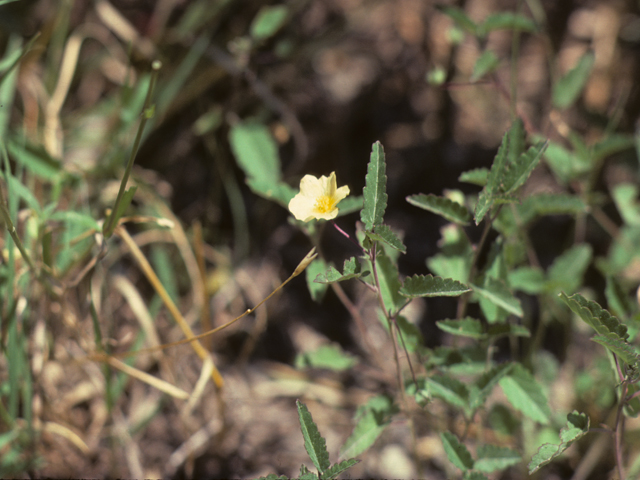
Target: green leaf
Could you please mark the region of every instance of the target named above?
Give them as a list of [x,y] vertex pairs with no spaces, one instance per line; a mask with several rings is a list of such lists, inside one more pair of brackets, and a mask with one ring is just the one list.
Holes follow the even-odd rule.
[[615,334],[608,331],[607,333],[596,335],[591,340],[602,345],[616,355],[620,359],[630,366],[637,367],[640,360],[640,357],[635,352],[634,348]]
[[317,474],[313,472],[309,471],[305,465],[301,465],[300,474],[297,478],[296,480],[319,480],[319,478]]
[[137,190],[137,186],[133,186],[126,190],[123,195],[114,219],[112,224],[116,225],[118,221],[125,213],[127,209],[130,205]]
[[368,271],[362,272],[360,263],[356,257],[352,257],[345,261],[343,267],[343,273],[340,273],[337,269],[330,265],[324,273],[317,274],[313,282],[325,284],[336,282],[338,282],[360,277],[369,273]]
[[323,368],[338,371],[346,370],[358,363],[357,358],[347,354],[335,343],[330,345],[324,345],[313,351],[301,353],[297,354],[294,364],[297,369],[308,368]]
[[450,462],[460,469],[464,471],[473,469],[474,461],[466,447],[459,441],[455,435],[447,431],[441,433],[441,438],[445,452]]
[[546,281],[544,273],[540,268],[534,267],[519,267],[508,272],[508,284],[512,289],[524,292],[528,294],[533,295],[540,293],[544,290],[545,283]]
[[469,390],[469,406],[472,412],[475,411],[482,406],[500,380],[510,373],[513,367],[514,363],[504,363],[494,367],[488,371],[483,373],[472,385]]
[[509,402],[518,410],[531,419],[539,423],[547,424],[551,414],[547,400],[540,386],[530,373],[525,368],[516,363],[509,375],[501,379],[499,383]]
[[301,429],[304,439],[305,448],[311,460],[321,474],[330,467],[330,462],[325,440],[320,434],[316,425],[313,421],[311,414],[304,403],[297,400],[296,401]]
[[449,376],[435,375],[426,379],[426,383],[427,395],[440,398],[451,405],[463,409],[467,409],[469,404],[469,392],[465,384]]
[[612,315],[606,310],[601,307],[598,303],[588,300],[578,293],[568,297],[563,291],[559,295],[560,299],[575,313],[594,329],[598,334],[605,335],[610,332],[615,334],[621,339],[625,341],[628,339],[627,327],[620,322],[618,318]]
[[531,147],[527,151],[521,154],[516,162],[508,165],[501,179],[501,187],[502,191],[508,194],[513,192],[522,186],[533,170],[536,167],[546,148],[547,144],[541,142]]
[[330,480],[335,478],[346,470],[360,462],[361,461],[357,459],[351,458],[335,464],[325,471],[321,476],[321,480]]
[[363,207],[363,196],[349,196],[344,199],[340,201],[338,205],[339,207],[338,217],[353,213],[353,212],[360,211]]
[[498,323],[496,324],[489,325],[487,333],[488,337],[495,338],[504,336],[527,337],[527,338],[531,336],[531,332],[525,327],[521,325],[508,323]]
[[484,37],[491,31],[508,29],[517,30],[528,32],[534,32],[538,30],[534,21],[520,14],[505,11],[491,14],[478,27],[478,36]]
[[435,276],[430,275],[416,275],[406,278],[402,287],[399,291],[401,295],[409,298],[424,297],[453,296],[458,296],[472,289],[454,279]]
[[609,134],[595,144],[590,148],[592,161],[599,161],[613,154],[630,149],[634,148],[634,138],[632,135],[618,134]]
[[485,50],[482,54],[476,61],[474,65],[473,72],[470,79],[473,83],[488,74],[492,73],[496,70],[499,65],[499,60],[493,51],[489,50]]
[[548,271],[548,277],[549,281],[548,288],[552,291],[564,290],[572,293],[581,286],[584,273],[589,265],[592,257],[592,247],[588,244],[576,244],[556,258]]
[[478,470],[482,472],[489,473],[496,471],[505,469],[518,463],[522,460],[520,454],[516,451],[509,448],[489,444],[479,445],[477,452],[477,459],[474,463],[474,470]]
[[540,446],[537,452],[532,458],[528,466],[530,476],[543,466],[547,464],[566,450],[570,445],[583,436],[588,433],[590,421],[587,415],[574,411],[567,415],[567,426],[562,428],[560,432],[561,444],[555,444],[546,443]]
[[472,218],[466,207],[445,197],[441,197],[431,194],[417,194],[406,197],[407,202],[418,207],[432,212],[443,217],[447,220],[462,225],[467,225]]
[[260,477],[256,480],[290,480],[289,477],[288,477],[284,475],[279,476],[276,474],[269,474],[269,475],[261,477]]
[[478,185],[484,187],[487,182],[489,170],[486,168],[478,168],[464,172],[459,176],[458,181]]
[[[317,257],[306,267],[305,274],[307,286],[312,299],[317,302],[320,302],[326,293],[328,287],[327,283],[317,282],[313,280],[320,276],[329,268],[324,259]],[[339,276],[340,274],[337,270],[333,269]]]
[[457,320],[448,319],[436,322],[436,324],[441,330],[454,335],[468,337],[478,339],[482,339],[487,338],[487,335],[480,320],[469,317],[463,319]]
[[372,446],[390,422],[390,418],[393,414],[397,413],[398,409],[393,403],[391,399],[385,396],[379,396],[370,398],[367,404],[359,408],[356,417],[357,422],[352,433],[340,450],[340,458],[343,459],[347,457],[356,457]]
[[495,278],[487,277],[485,281],[485,285],[481,287],[476,285],[472,285],[473,290],[479,295],[499,307],[514,315],[521,317],[524,315],[519,301],[509,290],[504,282]]
[[463,480],[490,480],[483,474],[478,472],[472,471],[466,471],[463,476]]
[[62,165],[60,161],[54,159],[45,151],[43,147],[29,145],[25,145],[14,140],[10,139],[7,145],[7,149],[11,156],[16,162],[25,166],[33,174],[45,180],[52,181],[62,170]]
[[268,192],[277,188],[281,178],[280,160],[276,143],[267,127],[263,124],[251,121],[239,122],[232,126],[229,133],[229,142],[236,161],[247,177],[247,184],[257,193],[269,196]]
[[633,226],[640,226],[640,206],[637,201],[638,193],[638,188],[635,184],[629,183],[621,183],[612,188],[611,194],[617,209],[625,224]]
[[365,232],[366,236],[375,241],[381,241],[402,253],[406,253],[406,246],[402,242],[398,236],[389,226],[383,224],[374,227],[374,231],[369,232]]
[[552,93],[552,100],[553,106],[559,109],[565,109],[571,106],[581,93],[588,79],[594,64],[595,58],[594,52],[589,50],[581,57],[576,66],[565,75],[553,86]]
[[378,254],[376,259],[377,265],[378,276],[380,284],[381,294],[385,305],[389,313],[393,316],[407,301],[399,292],[401,285],[398,270],[396,264],[385,254]]
[[518,215],[523,226],[540,216],[562,214],[573,215],[587,211],[587,206],[582,199],[576,196],[565,194],[542,194],[529,196],[523,199],[522,203],[516,207]]
[[487,177],[487,183],[481,192],[478,198],[475,209],[475,222],[477,226],[480,223],[492,206],[494,202],[494,196],[499,193],[500,179],[504,173],[508,158],[508,148],[510,136],[508,130],[503,137],[502,141]]
[[273,6],[263,6],[258,12],[251,23],[250,30],[250,35],[255,39],[259,41],[266,40],[275,34],[284,24],[290,11],[286,5],[275,5]]
[[455,7],[439,5],[438,4],[436,8],[446,15],[450,17],[456,24],[465,30],[470,33],[476,36],[477,26],[466,14],[462,9]]
[[364,224],[367,231],[372,231],[374,227],[383,223],[383,218],[387,203],[388,197],[386,191],[386,184],[387,178],[385,173],[386,169],[384,150],[381,143],[378,141],[373,144],[369,163],[365,180],[366,184],[363,191],[364,202],[364,206],[361,212],[361,219]]

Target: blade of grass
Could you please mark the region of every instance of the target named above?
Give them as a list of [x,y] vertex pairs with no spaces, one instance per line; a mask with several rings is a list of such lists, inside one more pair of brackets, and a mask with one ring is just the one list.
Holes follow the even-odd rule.
[[158,59],[152,63],[152,73],[151,80],[144,103],[142,116],[130,155],[121,183],[115,203],[109,216],[105,222],[103,228],[103,234],[108,239],[113,233],[117,225],[117,214],[121,202],[125,193],[127,184],[141,140],[144,129],[148,120],[153,117],[153,107],[151,104],[151,99],[153,91],[158,75],[160,69],[162,65],[160,61]]
[[[169,311],[187,339],[191,339],[195,336],[192,330],[171,298],[162,284],[146,258],[135,242],[127,232],[124,227],[120,226],[115,229],[115,233],[125,242],[138,264],[158,295],[162,298],[163,302]],[[210,355],[199,341],[195,340],[192,344],[192,348],[203,361]],[[212,379],[219,390],[224,386],[224,380],[215,366],[212,372]]]

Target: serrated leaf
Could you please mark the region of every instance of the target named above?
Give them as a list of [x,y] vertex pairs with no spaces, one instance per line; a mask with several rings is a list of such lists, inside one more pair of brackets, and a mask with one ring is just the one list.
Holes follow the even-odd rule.
[[393,414],[397,413],[398,409],[388,397],[382,395],[370,398],[366,405],[360,407],[356,415],[357,422],[352,433],[340,450],[340,458],[351,457],[356,457],[373,445],[374,443],[390,422],[390,418]]
[[473,83],[478,80],[484,76],[495,71],[499,65],[499,60],[495,53],[490,50],[485,50],[482,54],[476,61],[474,65],[473,72],[470,79]]
[[520,317],[524,316],[520,302],[509,290],[504,282],[494,278],[488,277],[483,286],[472,285],[473,290],[479,295],[499,307],[514,315]]
[[539,216],[548,215],[567,214],[571,215],[581,213],[587,211],[587,206],[580,197],[566,194],[542,194],[529,196],[522,200],[522,203],[516,207],[520,221],[525,225]]
[[330,467],[329,455],[326,446],[326,442],[319,432],[317,427],[306,405],[298,400],[296,401],[301,429],[303,435],[305,448],[311,460],[320,473],[323,472]]
[[320,302],[326,293],[328,286],[326,283],[317,282],[313,281],[320,275],[321,275],[329,268],[324,259],[318,257],[309,264],[305,270],[305,274],[307,286],[312,299],[317,302]]
[[406,246],[402,242],[398,236],[389,226],[383,224],[374,227],[374,231],[365,233],[369,238],[375,241],[381,241],[402,253],[406,253]]
[[346,353],[335,343],[330,345],[323,345],[315,350],[301,353],[297,355],[294,364],[296,368],[324,368],[336,371],[340,371],[348,369],[358,363],[358,359]]
[[465,471],[473,469],[474,461],[466,447],[461,443],[455,435],[446,431],[441,434],[441,438],[444,449],[449,461],[461,470]]
[[585,53],[580,59],[574,68],[569,71],[553,86],[552,93],[552,102],[555,108],[565,109],[572,105],[581,93],[589,77],[595,61],[595,57],[594,52],[590,50]]
[[335,478],[346,470],[360,462],[361,461],[357,459],[351,458],[338,463],[332,466],[321,475],[321,480],[330,480]]
[[510,373],[513,367],[514,363],[505,363],[495,367],[484,373],[475,381],[470,389],[469,404],[471,411],[475,411],[482,406],[500,380]]
[[399,278],[399,273],[396,264],[385,254],[378,254],[376,259],[377,265],[378,277],[380,284],[380,292],[387,310],[393,315],[406,303],[406,300],[399,292],[401,285]]
[[548,288],[556,291],[561,290],[573,292],[581,286],[584,273],[591,262],[592,254],[592,247],[588,244],[576,244],[557,257],[549,268],[548,273]]
[[571,444],[589,432],[589,418],[585,414],[574,411],[567,415],[567,426],[562,428],[560,432],[561,444],[555,444],[546,443],[540,446],[537,452],[532,458],[528,466],[529,474],[533,474],[535,472],[565,451]]
[[475,210],[475,223],[478,225],[492,206],[494,202],[494,196],[500,193],[499,188],[500,184],[499,180],[503,174],[508,158],[508,149],[510,137],[508,130],[504,135],[500,146],[488,174],[486,185],[479,195]]
[[464,172],[459,176],[458,181],[478,185],[482,187],[486,185],[488,177],[489,170],[486,168],[478,168]]
[[472,218],[466,207],[445,197],[441,197],[431,194],[417,194],[406,197],[407,202],[418,207],[432,212],[443,217],[447,220],[462,225],[467,225]]
[[360,263],[356,257],[352,257],[345,261],[343,267],[343,273],[340,273],[334,266],[329,266],[325,272],[318,274],[315,278],[314,282],[324,284],[343,281],[369,274],[366,272],[362,272]]
[[428,395],[440,398],[451,405],[464,409],[468,409],[469,396],[469,392],[466,385],[452,377],[436,375],[426,379],[426,386]]
[[386,191],[386,167],[384,150],[381,143],[378,141],[373,144],[369,163],[365,180],[366,184],[363,191],[364,202],[364,206],[361,212],[361,219],[364,224],[367,231],[371,231],[373,227],[382,224],[384,213],[386,209],[388,197]]
[[406,278],[402,287],[400,288],[399,293],[404,296],[409,298],[426,297],[451,296],[458,296],[472,290],[464,284],[454,279],[435,276],[430,275],[416,275]]
[[437,321],[436,324],[441,330],[454,335],[468,337],[478,339],[482,339],[487,338],[487,335],[482,324],[479,320],[467,316],[466,318],[458,320],[447,319],[442,321]]
[[496,471],[505,469],[520,462],[522,459],[518,452],[509,448],[489,444],[479,445],[476,456],[478,457],[474,463],[474,470],[478,470],[482,472],[489,473]]
[[637,367],[639,362],[639,358],[632,346],[613,333],[607,331],[607,333],[596,335],[591,340],[602,345],[613,353],[627,364],[632,366]]
[[504,193],[508,194],[513,192],[523,185],[539,162],[548,144],[541,142],[532,146],[525,152],[520,155],[516,162],[512,163],[507,166],[501,179],[501,189]]
[[551,413],[549,407],[548,402],[539,384],[527,370],[519,364],[515,364],[508,376],[500,379],[499,383],[508,400],[514,407],[525,415],[535,421],[543,424],[547,424]]
[[628,340],[627,327],[620,322],[618,318],[612,315],[606,310],[601,307],[598,303],[588,300],[578,293],[568,297],[564,292],[560,292],[559,296],[569,308],[594,329],[598,333],[604,335],[610,332],[613,333],[625,341]]

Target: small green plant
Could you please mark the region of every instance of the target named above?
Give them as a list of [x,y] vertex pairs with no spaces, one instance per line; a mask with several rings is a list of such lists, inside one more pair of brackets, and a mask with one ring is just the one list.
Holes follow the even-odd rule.
[[[359,462],[359,460],[351,458],[332,465],[329,459],[329,454],[326,447],[326,441],[321,435],[306,405],[298,400],[296,400],[299,420],[305,448],[313,464],[317,468],[317,473],[311,471],[303,464],[300,468],[300,475],[295,478],[306,480],[328,480],[333,479],[351,467]],[[287,476],[278,476],[273,473],[265,477],[260,477],[260,480],[270,480],[283,479],[288,480]]]

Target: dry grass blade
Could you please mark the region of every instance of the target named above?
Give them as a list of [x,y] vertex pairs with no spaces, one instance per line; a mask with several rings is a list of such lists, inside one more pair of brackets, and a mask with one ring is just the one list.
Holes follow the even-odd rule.
[[87,456],[90,452],[89,448],[79,435],[74,432],[68,428],[64,426],[54,422],[49,422],[44,423],[42,427],[42,431],[45,432],[56,434],[68,440]]
[[[192,330],[173,301],[168,294],[146,258],[135,242],[122,226],[118,226],[114,231],[126,243],[135,259],[145,275],[163,301],[169,311],[182,330],[185,336],[190,342],[194,350],[203,361],[210,355],[196,338]],[[211,375],[215,385],[220,389],[224,386],[224,381],[218,370],[214,367]]]
[[189,398],[189,394],[185,391],[167,382],[140,370],[130,366],[119,360],[111,356],[106,356],[106,362],[111,366],[120,370],[126,374],[148,384],[153,387],[173,397],[184,400]]

